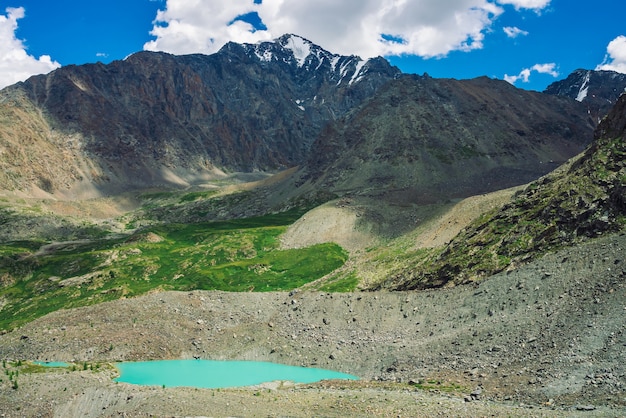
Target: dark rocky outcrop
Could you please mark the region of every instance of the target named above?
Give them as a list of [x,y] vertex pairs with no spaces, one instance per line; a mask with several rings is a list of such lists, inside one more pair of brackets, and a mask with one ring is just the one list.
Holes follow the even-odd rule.
[[579,69],[570,74],[566,79],[557,81],[549,85],[544,92],[553,95],[559,95],[569,97],[583,103],[588,107],[590,115],[597,121],[601,120],[615,104],[620,95],[626,91],[626,74],[619,73],[612,71],[599,71]]

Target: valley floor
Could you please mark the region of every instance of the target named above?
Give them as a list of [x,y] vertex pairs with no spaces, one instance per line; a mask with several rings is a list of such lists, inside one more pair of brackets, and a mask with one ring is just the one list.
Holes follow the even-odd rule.
[[[80,370],[56,369],[38,373],[20,372],[16,390],[4,375],[0,384],[0,410],[5,417],[32,416],[339,416],[626,416],[626,233],[600,238],[581,246],[550,254],[531,264],[492,277],[477,285],[421,292],[370,292],[348,293],[298,292],[284,293],[154,292],[145,296],[52,313],[0,337],[0,358],[8,360],[54,360],[74,362]],[[109,363],[119,361],[191,357],[269,361],[332,369],[361,376],[358,382],[328,382],[312,385],[270,385],[260,388],[217,390],[133,386],[111,382],[115,372]],[[87,364],[96,370],[81,370]]]

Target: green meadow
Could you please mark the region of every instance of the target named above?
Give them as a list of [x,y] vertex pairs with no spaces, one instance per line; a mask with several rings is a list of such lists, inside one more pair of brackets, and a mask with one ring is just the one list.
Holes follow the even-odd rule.
[[[37,251],[46,243],[26,241],[0,244],[0,329],[12,329],[55,310],[93,304],[125,297],[137,296],[155,289],[188,291],[198,289],[232,291],[277,291],[294,289],[325,276],[345,263],[349,255],[337,244],[322,244],[300,249],[279,250],[279,235],[302,215],[302,210],[291,211],[259,217],[226,221],[185,224],[169,224],[146,227],[124,236],[115,236],[56,244],[45,251]],[[347,287],[345,282],[340,290],[353,290],[357,281],[350,281]]]

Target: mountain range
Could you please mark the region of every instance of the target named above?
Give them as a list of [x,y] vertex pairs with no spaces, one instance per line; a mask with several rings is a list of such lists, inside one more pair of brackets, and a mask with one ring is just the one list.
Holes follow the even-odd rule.
[[[565,98],[574,87],[565,87],[580,80],[570,80],[546,94],[524,91],[498,80],[484,78],[458,81],[403,74],[381,57],[367,60],[352,56],[337,56],[298,36],[285,35],[275,40],[252,45],[228,43],[216,54],[176,56],[163,53],[139,52],[122,61],[65,67],[3,89],[0,93],[1,137],[0,182],[5,190],[35,195],[64,197],[98,196],[151,187],[186,187],[235,172],[275,172],[292,167],[300,167],[292,186],[328,190],[339,193],[395,194],[410,202],[466,196],[526,182],[546,173],[582,150],[591,140],[597,113],[589,113],[589,100],[601,93],[587,95],[582,102]],[[589,86],[596,86],[596,76],[590,78]]]
[[[416,209],[526,184],[548,174],[542,181],[556,184],[549,173],[583,151],[592,141],[597,122],[606,130],[603,114],[626,87],[625,75],[603,71],[576,71],[566,79],[553,84],[543,93],[518,89],[506,82],[485,77],[468,80],[443,79],[403,74],[381,57],[364,61],[357,57],[335,55],[298,36],[287,35],[255,45],[228,43],[217,54],[177,56],[145,51],[113,63],[63,67],[47,75],[35,76],[0,91],[0,191],[7,196],[42,197],[73,201],[89,197],[114,196],[125,191],[180,190],[213,191],[211,184],[239,173],[242,179],[256,179],[279,173],[267,181],[248,187],[249,193],[210,199],[184,199],[181,204],[151,204],[139,218],[167,222],[199,222],[256,216],[307,206],[311,207],[340,197],[358,207],[361,227],[380,237],[395,238],[413,230]],[[461,256],[456,267],[449,267],[456,247],[463,254],[473,232],[465,230],[441,256],[446,268],[429,259],[436,273],[411,265],[382,282],[383,286],[401,288],[428,287],[434,283],[459,282],[458,273],[473,274]],[[30,226],[11,229],[15,238],[75,239],[89,232],[61,221],[44,221],[5,215],[3,223]],[[527,255],[585,234],[549,229],[561,233],[547,245],[545,236],[538,242],[528,230],[520,234],[535,242],[493,257],[501,262],[484,269],[477,277],[493,273]],[[605,207],[593,195],[561,217],[578,226],[595,219],[588,229],[592,235],[603,226],[604,214],[588,216],[590,206]],[[618,203],[623,189],[613,184],[609,201]],[[517,216],[500,215],[506,224],[517,225]],[[583,181],[570,175],[564,184],[577,186]],[[574,186],[566,191],[549,191],[573,197],[577,192]],[[561,202],[548,211],[552,216],[568,204]],[[620,215],[613,215],[610,231]],[[482,241],[478,248],[491,248]],[[498,241],[496,248],[508,248]]]

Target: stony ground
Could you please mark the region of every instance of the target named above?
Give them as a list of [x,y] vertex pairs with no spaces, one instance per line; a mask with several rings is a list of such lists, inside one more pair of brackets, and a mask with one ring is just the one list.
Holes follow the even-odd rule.
[[[14,390],[4,375],[0,384],[0,410],[5,417],[34,416],[404,416],[626,416],[626,234],[596,239],[589,244],[548,255],[536,262],[490,278],[477,286],[422,292],[328,294],[317,292],[273,293],[157,292],[138,298],[54,313],[0,337],[0,358],[11,360],[57,360],[102,365],[98,370],[51,370],[44,373],[23,373],[18,376],[19,388]],[[335,382],[303,386],[273,385],[263,388],[217,390],[141,387],[111,382],[116,370],[107,364],[114,361],[194,357],[198,358],[260,360],[333,369],[361,376],[357,383]]]

